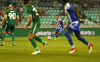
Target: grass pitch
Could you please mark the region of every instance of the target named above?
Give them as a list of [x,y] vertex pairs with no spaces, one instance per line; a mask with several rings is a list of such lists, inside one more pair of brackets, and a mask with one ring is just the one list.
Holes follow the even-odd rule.
[[77,52],[73,54],[69,55],[71,54],[68,54],[71,49],[71,46],[70,46],[68,41],[67,41],[66,37],[58,37],[56,41],[55,41],[53,36],[52,40],[47,40],[47,38],[45,37],[40,37],[44,40],[48,42],[48,45],[46,50],[43,50],[43,45],[40,43],[36,41],[36,42],[38,46],[41,51],[41,54],[35,55],[31,55],[31,54],[34,50],[34,49],[31,44],[29,40],[28,41],[27,37],[16,37],[16,46],[12,46],[12,42],[10,41],[12,41],[11,37],[6,37],[5,40],[5,44],[4,46],[0,46],[0,62],[100,62],[100,36],[83,36],[86,40],[94,45],[93,47],[93,51],[90,55],[88,52],[88,47],[80,41],[78,40],[77,40],[75,36],[72,36],[73,41],[77,49]]

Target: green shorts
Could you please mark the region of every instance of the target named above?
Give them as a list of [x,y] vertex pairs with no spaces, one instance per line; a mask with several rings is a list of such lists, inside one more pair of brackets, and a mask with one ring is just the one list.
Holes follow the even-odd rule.
[[35,34],[38,32],[39,28],[41,25],[41,23],[39,22],[37,23],[33,23],[30,33]]
[[11,33],[14,33],[15,27],[15,26],[16,25],[7,25],[6,29],[4,30],[8,32],[10,29]]

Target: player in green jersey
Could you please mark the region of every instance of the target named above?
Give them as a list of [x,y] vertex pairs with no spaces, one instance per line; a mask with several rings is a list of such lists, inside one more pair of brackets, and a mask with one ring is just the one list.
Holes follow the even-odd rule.
[[47,42],[43,41],[42,39],[35,35],[37,32],[41,24],[40,21],[39,14],[37,12],[36,8],[33,6],[29,4],[29,0],[24,0],[24,2],[23,2],[26,8],[27,14],[28,12],[29,20],[26,26],[22,27],[25,29],[23,30],[26,30],[28,26],[29,26],[31,22],[33,22],[32,27],[29,34],[28,38],[31,42],[33,46],[33,47],[37,50],[33,52],[32,55],[37,54],[41,53],[40,52],[40,51],[37,46],[35,40],[36,40],[40,42],[44,45],[44,50],[46,48]]
[[13,10],[13,6],[11,5],[10,4],[8,8],[10,9],[6,11],[5,14],[4,18],[1,24],[3,24],[3,23],[7,18],[8,21],[7,26],[4,32],[3,32],[1,45],[2,47],[4,45],[4,41],[5,35],[8,31],[9,29],[11,32],[12,39],[13,43],[13,46],[15,46],[15,43],[14,32],[16,21],[16,17],[17,19],[17,26],[19,21],[19,16],[18,16],[16,11]]
[[[5,30],[7,26],[8,21],[7,20],[7,19],[3,22],[1,30],[0,37],[2,40],[2,35]],[[7,33],[10,37],[11,36],[10,29]]]

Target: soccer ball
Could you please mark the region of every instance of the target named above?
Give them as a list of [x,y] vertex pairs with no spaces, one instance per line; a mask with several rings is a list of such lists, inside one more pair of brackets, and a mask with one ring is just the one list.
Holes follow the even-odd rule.
[[51,38],[52,37],[48,36],[48,40],[51,40]]

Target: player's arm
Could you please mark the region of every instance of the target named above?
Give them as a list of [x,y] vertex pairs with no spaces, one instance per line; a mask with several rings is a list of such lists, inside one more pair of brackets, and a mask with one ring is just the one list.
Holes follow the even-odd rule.
[[25,29],[23,30],[26,30],[28,26],[29,26],[33,19],[32,16],[29,16],[29,20],[26,26],[22,27]]
[[59,24],[55,24],[56,27],[58,25],[62,22],[57,23]]
[[77,18],[78,21],[82,23],[84,23],[84,21],[80,20],[79,19],[79,15],[78,11],[74,8],[72,11],[76,14]]
[[4,20],[5,21],[7,17],[7,15],[5,15],[3,20],[2,20],[1,24],[3,24]]
[[19,15],[17,15],[17,21],[16,26],[18,26],[19,20]]

